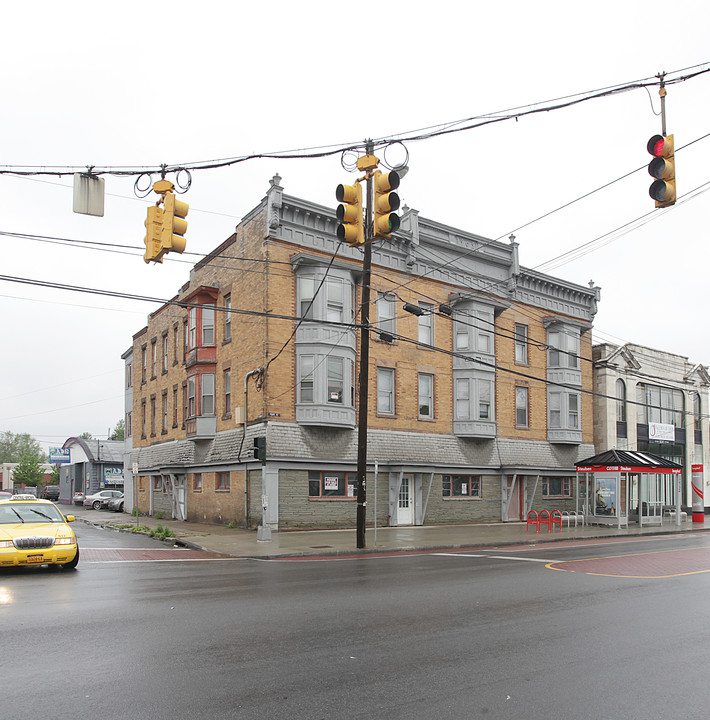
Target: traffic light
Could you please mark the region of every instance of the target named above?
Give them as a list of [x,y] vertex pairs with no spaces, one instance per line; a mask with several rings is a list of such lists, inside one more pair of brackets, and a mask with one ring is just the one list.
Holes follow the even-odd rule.
[[347,242],[352,247],[357,247],[365,244],[362,193],[361,183],[357,182],[353,186],[340,184],[336,189],[336,199],[341,203],[336,210],[336,216],[339,222],[337,229],[337,236],[339,240]]
[[398,194],[392,191],[399,187],[400,178],[397,172],[393,171],[384,174],[380,170],[374,172],[374,189],[375,193],[374,204],[374,230],[373,234],[375,238],[389,239],[391,233],[399,228],[400,224],[399,216],[394,211],[400,207],[400,199]]
[[262,465],[266,463],[266,437],[264,436],[254,437],[253,443],[254,447],[253,451],[254,453],[254,458],[261,461]]
[[144,223],[146,228],[146,234],[144,240],[146,247],[144,255],[144,260],[147,264],[151,261],[162,263],[162,259],[163,251],[161,245],[161,237],[163,218],[163,210],[156,205],[148,207],[147,218]]
[[185,250],[186,242],[184,235],[187,229],[187,221],[184,219],[188,212],[189,208],[188,204],[176,199],[175,195],[171,191],[164,194],[164,206],[161,239],[162,252],[164,253],[172,251],[181,253]]
[[665,136],[655,135],[649,141],[647,145],[648,152],[654,156],[648,167],[649,174],[655,179],[649,189],[649,196],[655,200],[656,209],[673,205],[676,200],[676,190],[674,160],[674,135]]

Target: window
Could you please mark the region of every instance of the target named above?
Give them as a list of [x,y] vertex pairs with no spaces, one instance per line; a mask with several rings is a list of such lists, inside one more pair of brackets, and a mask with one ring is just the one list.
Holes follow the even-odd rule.
[[126,413],[125,427],[126,433],[125,435],[127,439],[132,436],[132,412]]
[[193,492],[202,492],[202,473],[195,473],[193,476]]
[[299,358],[300,362],[300,402],[305,403],[314,403],[314,355],[304,355]]
[[515,363],[520,364],[528,364],[528,328],[526,325],[516,323],[514,332],[515,338]]
[[647,424],[651,422],[667,424],[671,424],[679,428],[685,428],[685,404],[684,395],[681,390],[661,387],[639,383],[637,387],[637,401],[640,406],[637,411],[639,424]]
[[151,436],[155,436],[156,432],[156,397],[154,396],[150,398],[151,427]]
[[570,477],[542,477],[542,491],[543,497],[572,497],[572,483]]
[[616,383],[617,411],[617,422],[626,422],[626,385],[622,379],[617,379]]
[[201,416],[215,415],[215,375],[212,373],[203,373],[200,377],[200,388],[201,392],[200,403],[200,412]]
[[442,494],[443,498],[466,497],[481,498],[481,475],[442,475]]
[[196,413],[196,397],[195,386],[196,380],[195,376],[191,376],[193,377],[188,378],[187,389],[187,417],[190,418],[195,417]]
[[156,475],[152,477],[152,487],[154,492],[162,492],[163,488],[162,475]]
[[231,322],[232,318],[231,307],[231,295],[226,295],[224,298],[224,305],[225,309],[224,316],[224,341],[226,342],[231,340]]
[[167,391],[162,392],[162,426],[161,431],[163,434],[167,433],[168,404]]
[[516,427],[527,428],[529,424],[528,409],[528,387],[516,386],[515,391],[516,417]]
[[327,302],[326,319],[332,322],[342,322],[344,315],[344,281],[340,278],[334,278],[328,277],[326,285]]
[[202,346],[211,346],[215,344],[215,311],[214,306],[209,305],[205,305],[201,307],[202,333]]
[[492,310],[482,309],[471,309],[456,312],[455,335],[455,347],[457,351],[470,351],[489,354],[494,353],[493,338],[494,318]]
[[125,368],[126,388],[132,388],[132,362],[127,362]]
[[183,429],[186,421],[189,416],[188,401],[188,384],[184,382],[182,386],[183,396],[183,416],[182,423]]
[[419,414],[419,418],[430,419],[434,417],[433,395],[434,389],[434,376],[431,374],[419,373],[418,378]]
[[395,370],[391,368],[383,368],[381,367],[377,369],[377,414],[393,415],[395,411],[395,407],[394,403],[395,399],[394,393],[395,387]]
[[224,491],[228,492],[230,489],[230,485],[231,481],[229,472],[218,472],[216,476],[216,484],[215,489],[218,491]]
[[168,337],[167,332],[162,336],[162,372],[167,374],[168,368]]
[[455,420],[493,420],[492,395],[493,381],[480,378],[455,378]]
[[577,430],[580,426],[579,421],[579,407],[580,397],[579,393],[564,391],[554,391],[550,390],[548,393],[548,422],[550,428],[559,429]]
[[328,402],[343,404],[344,380],[344,358],[340,357],[327,356],[327,379],[328,385],[327,390],[328,396]]
[[146,400],[144,399],[141,404],[141,436],[144,440],[146,437]]
[[178,326],[176,323],[173,328],[173,352],[174,356],[173,365],[177,365],[179,361],[179,343],[178,339],[179,335],[178,330]]
[[154,338],[151,343],[151,378],[154,379],[157,377],[157,342]]
[[224,414],[228,416],[231,412],[231,370],[225,370],[223,375],[224,385]]
[[187,318],[183,320],[183,341],[184,345],[183,350],[183,356],[186,355],[190,346],[190,338],[189,323]]
[[316,286],[315,277],[311,276],[301,276],[298,278],[299,296],[300,317],[306,319],[313,319],[314,315],[313,310],[313,304],[315,296],[315,292]]
[[395,330],[395,296],[384,293],[379,293],[376,304],[377,314],[377,326],[380,332],[394,334]]
[[141,382],[145,383],[147,379],[147,351],[146,346],[143,346],[141,352]]
[[178,406],[179,408],[178,399],[178,388],[176,384],[173,389],[173,428],[176,428],[178,425]]
[[569,328],[564,331],[548,331],[548,365],[551,367],[557,367],[579,369],[580,340],[579,331]]
[[309,485],[309,498],[348,498],[355,499],[357,494],[357,479],[355,473],[321,471],[309,471],[308,475]]
[[427,345],[433,345],[433,313],[434,307],[430,304],[420,302],[419,306],[424,312],[424,314],[418,316],[418,342]]
[[188,336],[186,350],[194,348],[196,346],[197,318],[197,309],[194,307],[190,307],[188,314]]

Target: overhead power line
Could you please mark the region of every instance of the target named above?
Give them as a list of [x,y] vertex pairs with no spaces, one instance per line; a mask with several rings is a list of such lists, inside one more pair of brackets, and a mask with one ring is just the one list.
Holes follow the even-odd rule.
[[[348,151],[357,152],[365,150],[365,141],[357,141],[299,149],[259,152],[233,157],[157,166],[24,166],[18,165],[0,166],[0,174],[59,176],[72,175],[77,172],[88,172],[93,175],[136,176],[161,172],[172,173],[184,170],[204,170],[222,168],[257,159],[316,159],[340,154]],[[488,125],[567,108],[589,101],[635,90],[660,85],[659,77],[655,76],[635,81],[532,104],[528,104],[510,109],[471,117],[409,132],[401,132],[372,141],[375,149],[395,143],[414,142],[471,130]],[[691,67],[664,74],[664,86],[683,82],[709,72],[710,68],[705,67],[708,62]],[[692,70],[688,75],[680,74]]]

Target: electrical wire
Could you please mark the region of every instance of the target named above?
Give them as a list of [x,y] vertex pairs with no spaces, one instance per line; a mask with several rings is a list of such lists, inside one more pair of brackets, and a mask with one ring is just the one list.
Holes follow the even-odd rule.
[[[557,99],[488,114],[480,115],[457,121],[440,124],[436,129],[426,128],[407,133],[398,133],[372,141],[362,141],[319,146],[294,150],[263,152],[213,160],[157,166],[82,166],[0,166],[0,174],[64,176],[87,171],[91,175],[139,176],[154,173],[171,173],[188,170],[205,170],[227,167],[255,159],[308,159],[321,158],[351,151],[363,151],[368,142],[372,142],[376,148],[399,142],[414,142],[471,130],[487,125],[566,108],[588,101],[661,84],[661,79],[657,76],[600,89],[566,96]],[[663,82],[667,86],[686,81],[709,72],[710,67],[686,75],[673,78],[667,76],[686,71],[682,70],[664,74]],[[708,63],[703,63],[688,69],[703,68]]]

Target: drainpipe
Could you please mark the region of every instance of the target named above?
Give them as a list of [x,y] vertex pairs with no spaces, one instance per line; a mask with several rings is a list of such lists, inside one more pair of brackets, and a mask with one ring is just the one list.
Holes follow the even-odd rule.
[[[264,371],[264,367],[260,367],[247,373],[244,379],[244,407],[243,430],[243,435],[239,453],[239,460],[241,463],[241,454],[244,444],[247,432],[248,412],[248,381],[250,377],[262,375]],[[248,471],[245,465],[244,474],[245,472],[245,488],[244,492],[245,514],[245,526],[248,530],[249,488]]]

